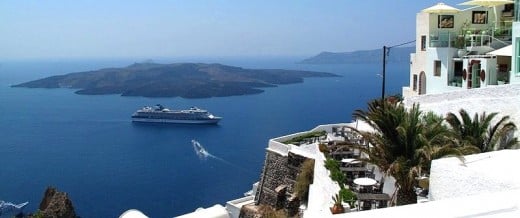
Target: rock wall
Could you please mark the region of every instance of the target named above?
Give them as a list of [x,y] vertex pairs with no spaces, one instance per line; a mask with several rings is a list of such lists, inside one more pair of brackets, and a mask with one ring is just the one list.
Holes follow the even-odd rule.
[[40,204],[39,211],[37,215],[33,215],[33,217],[42,217],[63,218],[75,218],[77,217],[71,201],[66,193],[58,191],[57,189],[50,187],[46,189],[43,199]]
[[287,211],[290,216],[294,216],[298,212],[298,208],[300,204],[299,200],[293,192],[295,182],[301,166],[307,158],[290,152],[285,155],[269,150],[267,150],[266,156],[258,190],[255,197],[255,201],[257,205],[268,205],[278,210],[283,209]]

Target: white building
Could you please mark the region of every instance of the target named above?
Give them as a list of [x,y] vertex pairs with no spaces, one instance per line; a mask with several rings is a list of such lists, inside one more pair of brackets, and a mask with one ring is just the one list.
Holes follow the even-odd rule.
[[514,4],[506,4],[491,8],[479,6],[475,6],[451,13],[436,13],[421,11],[416,18],[416,52],[411,55],[410,79],[408,87],[403,87],[403,97],[483,87],[508,83],[520,83],[520,66],[514,62],[520,61],[519,50],[515,49],[515,58],[511,58],[513,48],[518,46],[516,42],[520,36],[520,24],[514,19],[517,9]]
[[514,16],[512,32],[512,43],[514,50],[513,48],[512,67],[512,74],[510,78],[511,83],[520,83],[520,6],[520,2],[519,0],[515,0]]

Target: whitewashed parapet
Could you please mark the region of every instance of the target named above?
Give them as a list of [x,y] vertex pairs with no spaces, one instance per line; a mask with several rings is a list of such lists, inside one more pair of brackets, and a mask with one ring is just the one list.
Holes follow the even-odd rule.
[[228,211],[229,215],[230,218],[238,218],[240,214],[241,207],[247,204],[251,204],[254,203],[254,196],[247,196],[245,197],[229,201],[226,204],[226,210]]
[[328,124],[320,125],[309,131],[309,132],[318,131],[325,131],[328,133],[332,133],[332,128],[335,127],[341,127],[345,126],[353,128],[357,127],[355,121],[354,121],[350,123],[344,123]]
[[353,123],[342,123],[332,124],[320,125],[308,131],[296,133],[279,137],[269,140],[268,150],[278,153],[278,154],[286,156],[290,150],[294,148],[294,145],[289,145],[282,143],[296,137],[312,132],[319,131],[325,131],[328,133],[332,133],[332,128],[335,127],[343,127],[345,126],[355,128],[356,126],[356,122],[351,122]]
[[329,208],[333,205],[332,196],[337,193],[339,193],[340,188],[337,182],[333,181],[330,177],[330,172],[325,168],[324,164],[325,156],[321,152],[315,156],[314,176],[313,183],[309,186],[309,195],[308,208],[304,212],[304,217],[321,217],[325,215],[332,215]]
[[271,139],[270,141],[269,139],[269,144],[267,150],[274,152],[275,152],[281,155],[286,156],[288,155],[288,153],[290,146],[286,144],[279,142],[273,139]]

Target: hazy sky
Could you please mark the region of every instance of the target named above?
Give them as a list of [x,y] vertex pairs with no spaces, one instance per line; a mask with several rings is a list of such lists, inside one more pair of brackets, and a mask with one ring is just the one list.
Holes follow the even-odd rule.
[[[133,57],[142,58],[165,57],[216,56],[309,56],[325,51],[337,52],[379,48],[385,45],[394,45],[414,39],[415,29],[415,17],[417,12],[438,2],[433,0],[182,0],[124,0],[118,1],[72,0],[1,0],[0,5],[0,59],[46,58],[78,58]],[[444,3],[454,6],[464,1],[449,0]]]

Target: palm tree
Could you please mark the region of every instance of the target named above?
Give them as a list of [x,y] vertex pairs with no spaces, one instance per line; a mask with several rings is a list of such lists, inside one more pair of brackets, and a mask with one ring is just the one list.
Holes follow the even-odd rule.
[[375,100],[369,103],[367,111],[357,110],[353,113],[355,117],[369,124],[376,131],[372,132],[357,131],[370,143],[370,147],[357,146],[358,148],[369,156],[365,161],[372,163],[378,166],[382,172],[395,178],[397,188],[397,205],[402,205],[416,203],[417,198],[414,187],[418,184],[416,178],[424,173],[428,173],[431,160],[440,157],[447,155],[459,155],[460,153],[455,147],[448,143],[447,129],[441,125],[442,119],[423,116],[418,105],[413,105],[411,109],[406,109],[401,103],[392,103],[380,100]]
[[516,130],[516,125],[512,122],[509,121],[509,116],[505,116],[500,119],[493,126],[491,123],[494,118],[499,114],[497,113],[492,113],[488,115],[484,112],[480,115],[476,112],[472,120],[468,113],[463,109],[459,111],[460,119],[455,113],[447,113],[446,120],[449,124],[453,133],[457,138],[459,146],[475,146],[482,152],[488,152],[502,149],[517,148],[518,146],[518,139],[514,137],[514,133]]

